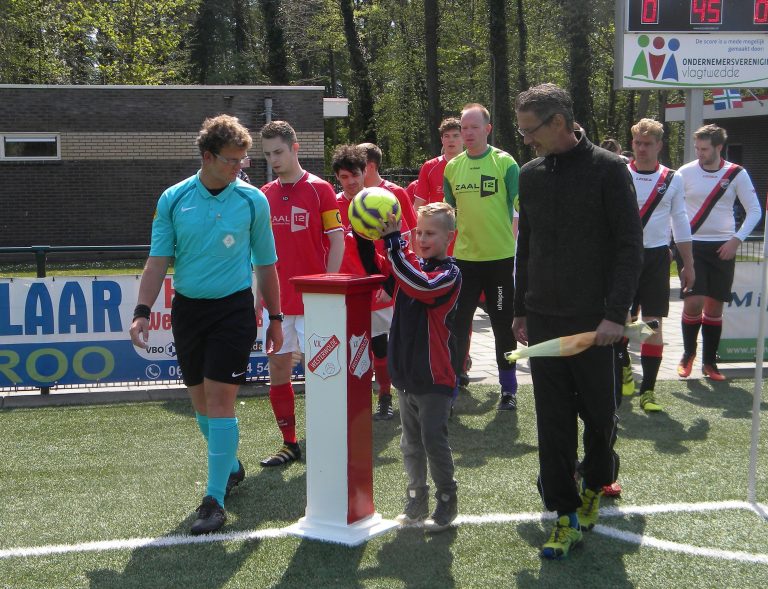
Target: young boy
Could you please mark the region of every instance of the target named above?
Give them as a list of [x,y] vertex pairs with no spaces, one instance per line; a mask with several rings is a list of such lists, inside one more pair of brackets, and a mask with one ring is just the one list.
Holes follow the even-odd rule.
[[[407,499],[404,512],[396,518],[403,526],[426,520],[424,526],[429,531],[440,531],[449,527],[457,515],[457,484],[454,478],[454,464],[447,436],[447,427],[453,393],[456,386],[456,368],[459,364],[453,327],[457,301],[461,286],[461,273],[446,251],[455,233],[455,217],[452,207],[445,203],[432,203],[419,209],[414,238],[424,258],[420,261],[400,238],[401,223],[395,221],[393,216],[380,228],[387,254],[384,265],[396,282],[395,307],[388,347],[388,365],[393,384],[400,390],[399,403],[402,431],[400,445],[408,478]],[[427,464],[435,485],[437,504],[429,519]]]

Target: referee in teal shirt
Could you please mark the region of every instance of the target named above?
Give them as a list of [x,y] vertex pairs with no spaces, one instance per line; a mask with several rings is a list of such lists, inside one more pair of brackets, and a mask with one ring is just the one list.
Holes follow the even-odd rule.
[[279,284],[275,266],[277,260],[267,199],[261,191],[237,178],[241,167],[248,164],[247,150],[253,145],[250,133],[234,116],[221,115],[205,120],[197,138],[203,164],[198,173],[167,189],[160,197],[153,222],[151,248],[140,283],[138,301],[130,331],[133,344],[142,348],[148,346],[150,310],[159,293],[170,262],[174,258],[174,297],[172,305],[172,327],[178,362],[193,405],[200,430],[208,444],[208,477],[207,490],[191,528],[193,536],[218,530],[225,523],[224,499],[231,489],[244,479],[245,471],[237,456],[239,431],[234,409],[237,392],[245,380],[250,353],[257,334],[252,281],[252,267],[256,270],[258,287],[269,315],[265,352],[271,354],[280,351],[282,340]]

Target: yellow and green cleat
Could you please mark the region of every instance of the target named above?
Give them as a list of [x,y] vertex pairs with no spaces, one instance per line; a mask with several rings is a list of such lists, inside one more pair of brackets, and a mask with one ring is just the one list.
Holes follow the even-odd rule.
[[579,527],[571,527],[571,522],[568,515],[563,515],[558,518],[549,538],[547,542],[543,544],[541,552],[541,557],[551,560],[559,560],[564,558],[569,554],[570,550],[578,544],[582,539],[582,533]]
[[581,493],[581,498],[582,504],[577,510],[577,514],[581,530],[590,531],[594,527],[598,520],[599,514],[599,508],[600,498],[603,494],[602,490],[595,491],[583,486]]
[[647,412],[658,412],[663,411],[663,407],[656,402],[655,396],[653,390],[647,390],[640,394],[640,405],[643,410]]
[[623,377],[622,388],[622,395],[626,397],[633,396],[635,391],[635,383],[633,374],[631,366],[624,366],[622,372]]

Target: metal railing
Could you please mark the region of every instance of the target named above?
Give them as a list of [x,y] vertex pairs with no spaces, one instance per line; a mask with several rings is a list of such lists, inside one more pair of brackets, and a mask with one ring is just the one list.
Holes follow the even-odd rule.
[[86,253],[109,252],[149,252],[151,246],[147,245],[115,245],[93,246],[61,246],[39,245],[34,245],[30,246],[6,247],[0,247],[0,254],[32,254],[35,258],[37,277],[47,277],[47,259],[49,254],[56,253]]
[[737,262],[745,262],[750,261],[755,262],[759,262],[763,260],[764,246],[764,240],[763,235],[751,235],[740,245],[735,258]]

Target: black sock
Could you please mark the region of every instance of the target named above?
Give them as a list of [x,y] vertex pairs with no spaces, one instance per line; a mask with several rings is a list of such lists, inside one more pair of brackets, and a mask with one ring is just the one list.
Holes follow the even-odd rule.
[[684,353],[689,356],[695,354],[697,349],[697,343],[699,331],[701,327],[701,317],[690,316],[684,313],[683,313],[681,322],[682,328],[682,333],[684,349]]
[[720,342],[722,330],[722,317],[711,317],[704,315],[702,323],[702,333],[703,355],[702,362],[705,364],[715,364],[717,351]]
[[641,355],[641,363],[643,376],[640,391],[641,394],[648,390],[654,390],[658,373],[662,359],[660,356],[649,356]]

